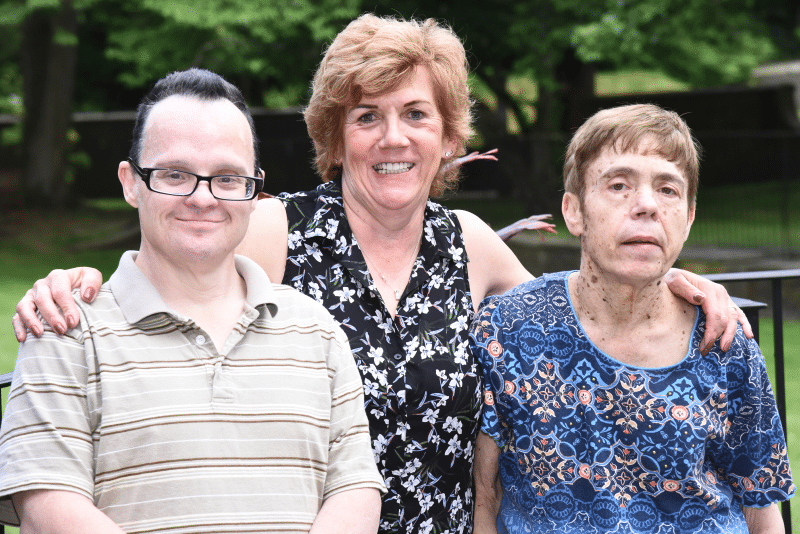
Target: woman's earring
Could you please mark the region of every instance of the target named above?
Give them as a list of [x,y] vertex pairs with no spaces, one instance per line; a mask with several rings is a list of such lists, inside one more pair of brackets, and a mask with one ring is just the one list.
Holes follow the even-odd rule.
[[449,151],[445,153],[445,157],[448,158],[454,154],[450,151]]

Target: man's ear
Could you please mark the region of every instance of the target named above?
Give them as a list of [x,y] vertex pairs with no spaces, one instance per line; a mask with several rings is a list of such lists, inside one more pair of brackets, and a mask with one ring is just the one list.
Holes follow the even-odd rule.
[[573,193],[564,193],[562,200],[562,213],[566,225],[569,232],[575,236],[581,236],[584,228],[583,214],[582,213],[580,199]]
[[135,208],[139,208],[138,201],[136,174],[128,161],[120,161],[118,168],[118,177],[123,189],[123,196],[128,204]]

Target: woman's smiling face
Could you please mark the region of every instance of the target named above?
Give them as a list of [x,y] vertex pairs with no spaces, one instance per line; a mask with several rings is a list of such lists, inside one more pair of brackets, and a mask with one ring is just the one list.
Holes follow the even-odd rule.
[[342,177],[344,194],[368,209],[398,209],[408,206],[424,205],[428,197],[433,179],[439,171],[445,153],[454,151],[453,143],[444,138],[443,119],[437,107],[434,88],[428,68],[420,67],[403,84],[393,91],[379,96],[366,95],[354,106],[346,112],[342,161],[343,171]]

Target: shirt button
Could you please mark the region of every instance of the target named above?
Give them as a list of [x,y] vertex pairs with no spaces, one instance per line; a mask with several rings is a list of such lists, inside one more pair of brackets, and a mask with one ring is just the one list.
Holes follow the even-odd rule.
[[195,340],[198,345],[201,345],[205,344],[206,340],[206,338],[201,334],[196,336]]
[[399,353],[398,353],[393,356],[393,358],[397,361],[399,361],[403,359],[403,355]]

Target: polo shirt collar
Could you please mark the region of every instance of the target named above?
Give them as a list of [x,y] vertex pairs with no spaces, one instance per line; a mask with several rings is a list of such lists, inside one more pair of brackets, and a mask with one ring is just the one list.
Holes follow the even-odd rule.
[[[126,319],[130,324],[134,324],[149,316],[160,313],[164,313],[177,317],[182,317],[165,303],[156,289],[135,263],[139,251],[127,251],[122,256],[117,269],[108,281],[108,285]],[[278,304],[271,282],[265,272],[254,262],[248,258],[236,254],[235,259],[236,270],[245,280],[247,294],[246,301],[253,308],[268,304]]]

